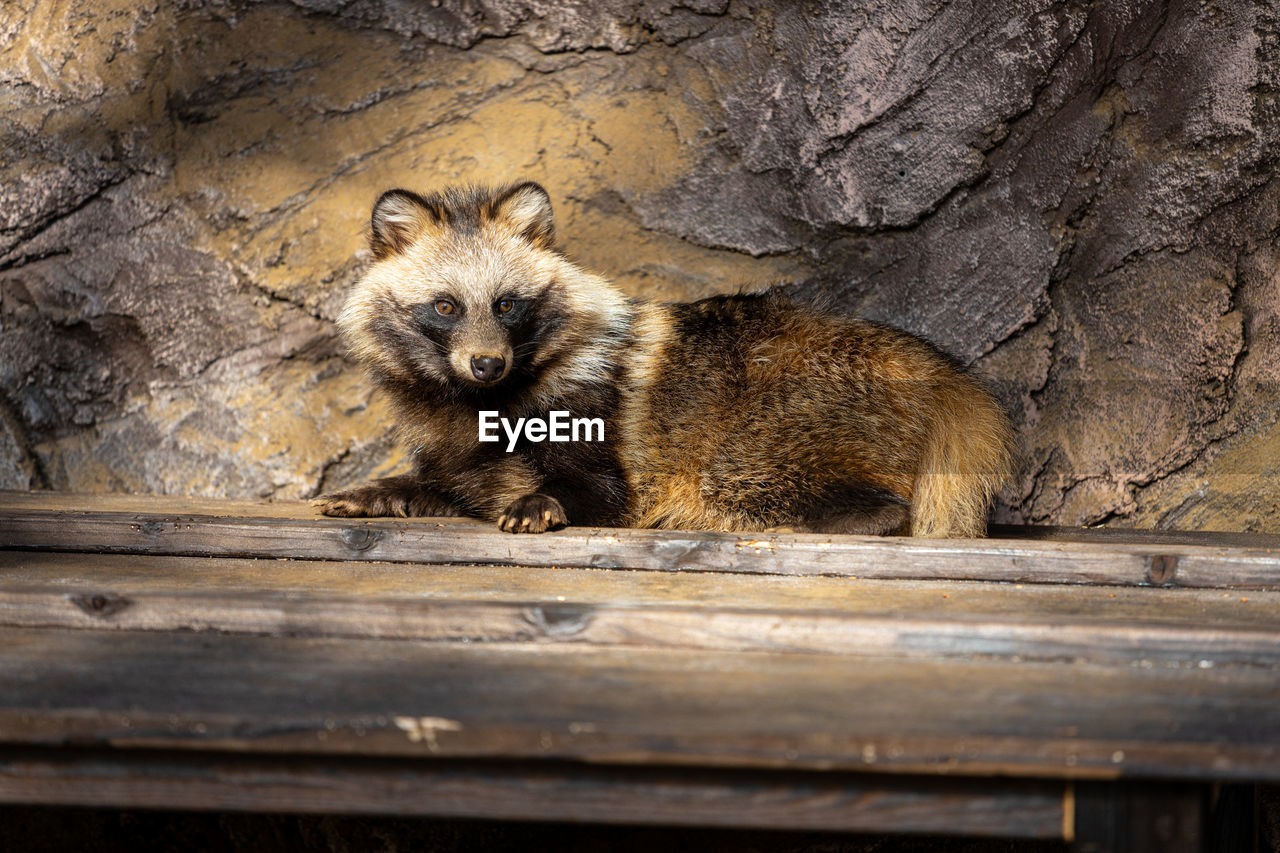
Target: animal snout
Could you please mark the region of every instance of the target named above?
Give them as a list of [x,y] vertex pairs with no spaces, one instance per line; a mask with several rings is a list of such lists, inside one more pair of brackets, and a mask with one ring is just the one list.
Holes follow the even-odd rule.
[[484,355],[486,356],[472,356],[470,362],[473,375],[482,382],[489,382],[497,380],[503,375],[506,364],[505,359],[501,356]]

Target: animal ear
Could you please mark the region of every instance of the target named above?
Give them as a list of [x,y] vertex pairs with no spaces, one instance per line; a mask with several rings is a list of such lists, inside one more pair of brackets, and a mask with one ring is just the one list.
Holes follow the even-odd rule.
[[554,244],[554,222],[549,194],[540,184],[533,182],[524,182],[506,189],[499,194],[490,205],[490,218],[507,222],[524,238],[536,245],[550,249]]
[[443,221],[442,211],[418,194],[402,189],[393,189],[382,194],[374,205],[371,220],[370,247],[375,257],[380,259],[402,251],[429,225]]

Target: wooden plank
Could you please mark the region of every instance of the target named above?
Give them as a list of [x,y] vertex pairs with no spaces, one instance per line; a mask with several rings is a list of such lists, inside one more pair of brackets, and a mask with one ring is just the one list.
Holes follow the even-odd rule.
[[978,660],[945,660],[538,645],[464,645],[395,640],[276,638],[236,635],[0,629],[0,741],[12,744],[204,749],[220,751],[585,761],[604,764],[717,766],[1078,778],[1136,777],[1280,780],[1280,680],[1271,666],[1182,670]]
[[407,639],[459,643],[536,643],[729,651],[940,658],[999,657],[1019,661],[1063,661],[1130,666],[1177,668],[1251,666],[1280,667],[1280,632],[1236,631],[1041,623],[973,623],[923,619],[906,620],[813,613],[713,612],[667,608],[626,609],[602,605],[522,604],[457,601],[415,602],[333,598],[293,600],[260,596],[162,596],[111,597],[94,595],[54,598],[42,593],[3,592],[3,624],[20,627],[174,631],[214,631],[299,637]]
[[205,753],[17,749],[0,754],[0,802],[110,807],[366,814],[868,832],[893,832],[1043,838],[1062,838],[1067,786],[1063,783],[1022,780],[921,778],[834,773],[606,767],[569,764],[361,759],[221,755]]
[[[8,492],[0,509],[0,544],[9,548],[205,556],[256,557],[620,568],[771,574],[1007,581],[1014,582],[1182,586],[1207,588],[1280,589],[1280,548],[1056,542],[1033,540],[934,540],[793,534],[747,535],[640,530],[573,528],[536,536],[505,535],[491,525],[465,520],[349,520],[316,517],[311,507],[296,506],[291,517],[282,504],[252,515],[227,515],[244,507],[182,500],[183,512],[173,512],[172,499],[155,498],[153,512],[78,509],[82,496],[42,496],[39,500]],[[102,501],[82,506],[110,506]]]
[[7,551],[0,551],[0,586],[109,594],[207,592],[278,594],[288,596],[332,596],[512,602],[547,601],[625,606],[667,605],[772,611],[832,611],[852,615],[903,617],[926,615],[950,619],[1038,619],[1110,623],[1135,622],[1155,625],[1270,629],[1280,625],[1280,594],[1264,591],[1246,593],[1180,588],[1051,585],[690,572],[660,572],[491,565],[429,565],[367,561],[316,561]]
[[1176,530],[1172,529],[1136,529],[1116,527],[1074,527],[1050,525],[1017,525],[995,524],[989,526],[988,536],[997,539],[1039,540],[1063,542],[1108,543],[1155,545],[1186,545],[1274,549],[1280,545],[1280,535],[1276,534],[1227,531]]
[[106,493],[79,493],[35,490],[31,491],[0,490],[0,513],[12,509],[94,512],[113,511],[155,514],[196,515],[211,515],[229,518],[245,517],[295,519],[306,517],[323,517],[306,502],[277,502],[167,495]]
[[1247,598],[1200,590],[992,585],[937,582],[538,569],[499,567],[427,567],[390,564],[263,561],[10,552],[0,555],[0,624],[21,627],[171,631],[216,631],[297,636],[394,638],[454,642],[526,642],[792,653],[953,657],[980,656],[1170,667],[1280,666],[1280,593],[1258,592]]
[[[301,502],[273,502],[163,495],[107,493],[76,493],[41,491],[0,491],[0,512],[6,509],[37,509],[51,511],[74,510],[88,512],[115,511],[153,514],[210,515],[232,518],[272,517],[286,519],[321,517],[309,504]],[[1106,543],[1208,545],[1216,547],[1280,548],[1280,535],[1231,531],[1196,531],[1153,529],[1131,529],[1112,527],[1076,527],[996,524],[990,527],[991,538]]]

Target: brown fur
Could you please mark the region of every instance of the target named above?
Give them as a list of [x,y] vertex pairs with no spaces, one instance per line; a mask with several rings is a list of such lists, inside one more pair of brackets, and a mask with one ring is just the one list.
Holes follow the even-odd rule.
[[[395,403],[402,437],[415,453],[416,473],[319,499],[322,510],[331,515],[472,514],[515,532],[536,532],[567,523],[749,531],[784,527],[812,532],[982,536],[989,502],[1011,472],[1011,433],[1007,418],[980,382],[924,341],[892,328],[799,306],[777,290],[668,305],[626,301],[606,280],[580,270],[556,250],[549,202],[541,186],[522,184],[491,191],[476,189],[423,197],[398,191],[384,195],[374,210],[372,246],[377,260],[350,296],[339,323],[353,353],[370,368]],[[604,444],[523,444],[514,452],[477,441],[477,410],[496,409],[512,419],[560,409],[606,421]],[[468,366],[478,354],[506,360],[511,370],[496,385],[478,385]],[[508,296],[532,307],[537,319],[503,327],[495,306]],[[465,317],[439,318],[429,308],[445,297],[465,306]]]

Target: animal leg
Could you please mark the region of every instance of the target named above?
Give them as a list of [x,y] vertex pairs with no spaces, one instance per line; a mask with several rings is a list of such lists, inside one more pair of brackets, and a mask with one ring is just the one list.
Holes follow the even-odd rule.
[[403,475],[377,480],[359,487],[322,496],[312,502],[324,515],[344,517],[375,517],[382,516],[415,517],[455,516],[462,514],[436,491],[413,475]]

